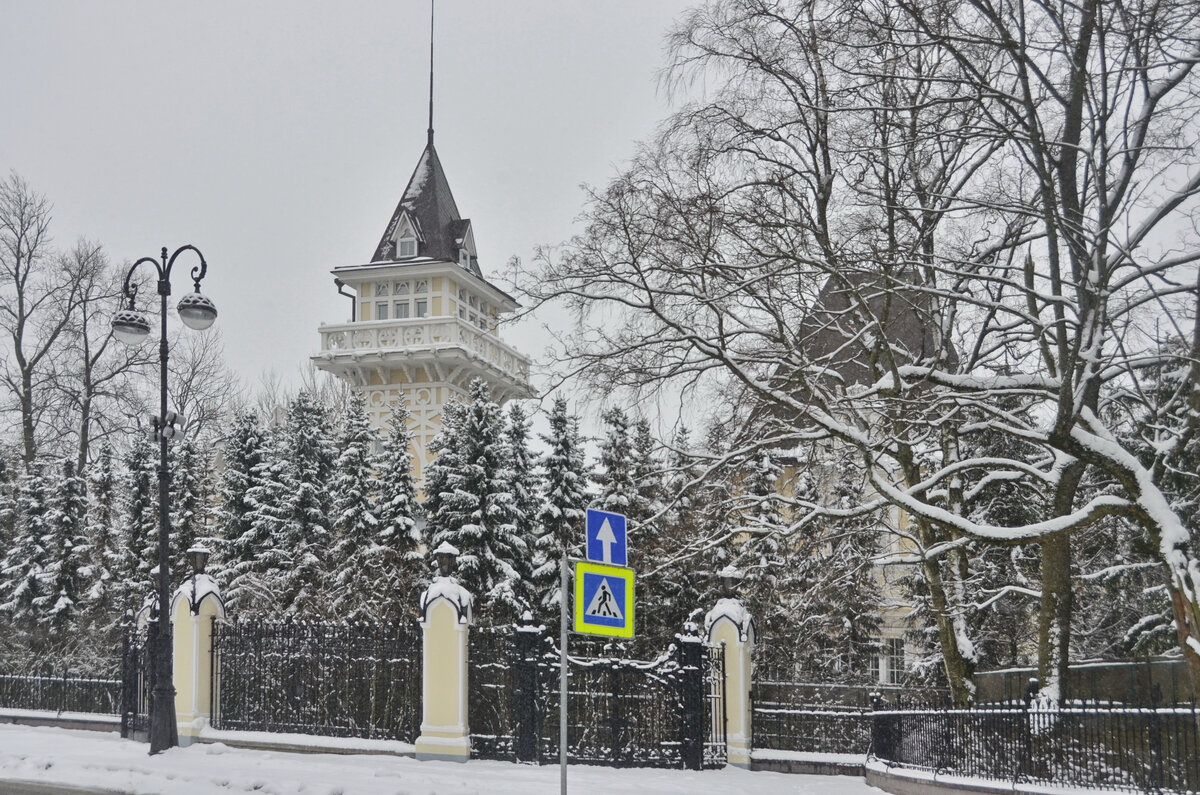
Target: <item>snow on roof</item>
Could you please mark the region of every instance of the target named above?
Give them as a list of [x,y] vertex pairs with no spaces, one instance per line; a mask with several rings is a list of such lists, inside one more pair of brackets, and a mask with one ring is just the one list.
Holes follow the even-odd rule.
[[[224,605],[220,592],[220,588],[214,579],[209,574],[199,574],[192,577],[188,577],[176,588],[171,601],[173,611],[177,599],[181,597],[188,600],[192,610],[196,611],[205,598],[211,596],[215,597],[220,605]],[[193,592],[193,581],[195,590]]]
[[419,606],[421,621],[427,620],[427,611],[429,606],[439,598],[447,600],[456,610],[459,624],[470,624],[472,619],[473,595],[452,577],[435,576],[431,584],[421,595]]
[[753,619],[740,600],[729,598],[721,598],[716,604],[705,616],[705,634],[707,641],[712,642],[711,632],[714,626],[721,618],[728,618],[738,630],[740,641],[753,641],[755,628]]

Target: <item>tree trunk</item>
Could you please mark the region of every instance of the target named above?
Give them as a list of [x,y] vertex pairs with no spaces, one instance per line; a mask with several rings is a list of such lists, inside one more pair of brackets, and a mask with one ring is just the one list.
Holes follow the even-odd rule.
[[1041,543],[1041,567],[1042,589],[1038,629],[1038,677],[1043,691],[1057,701],[1065,699],[1073,605],[1073,595],[1070,576],[1071,556],[1070,533],[1063,532],[1043,539]]
[[[922,571],[929,593],[943,658],[943,663],[953,703],[960,707],[968,706],[974,699],[976,690],[973,680],[975,665],[973,650],[963,648],[963,641],[967,640],[960,605],[951,604],[938,560],[922,558]],[[936,544],[932,526],[924,520],[918,518],[916,522],[922,547],[927,548]]]

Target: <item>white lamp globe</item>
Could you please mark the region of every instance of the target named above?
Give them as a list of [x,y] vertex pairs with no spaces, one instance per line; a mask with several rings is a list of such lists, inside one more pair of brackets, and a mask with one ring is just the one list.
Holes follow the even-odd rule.
[[188,327],[197,330],[204,330],[211,326],[217,317],[217,309],[210,299],[197,291],[186,295],[182,298],[177,306],[178,315]]
[[117,312],[112,321],[112,330],[115,337],[125,344],[134,345],[141,344],[150,334],[150,325],[145,315],[132,309],[125,309]]

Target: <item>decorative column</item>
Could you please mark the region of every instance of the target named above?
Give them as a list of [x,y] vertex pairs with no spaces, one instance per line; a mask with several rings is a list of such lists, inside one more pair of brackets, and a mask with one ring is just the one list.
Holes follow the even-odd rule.
[[724,706],[728,764],[749,769],[751,758],[751,715],[752,657],[756,632],[753,618],[734,594],[736,581],[742,576],[732,565],[717,573],[726,586],[727,596],[718,600],[714,608],[705,616],[705,636],[708,643],[724,646],[725,699]]
[[173,626],[173,672],[179,745],[184,746],[194,743],[211,719],[212,675],[212,637],[214,617],[225,618],[225,610],[218,586],[212,577],[204,573],[209,554],[203,547],[194,547],[186,552],[194,574],[175,590],[171,603],[171,618]]
[[452,573],[458,550],[444,541],[434,552],[440,572],[420,597],[420,622],[423,632],[422,681],[423,719],[415,746],[416,758],[422,760],[467,761],[470,757],[470,735],[468,723],[468,634],[472,616],[472,595],[458,584]]

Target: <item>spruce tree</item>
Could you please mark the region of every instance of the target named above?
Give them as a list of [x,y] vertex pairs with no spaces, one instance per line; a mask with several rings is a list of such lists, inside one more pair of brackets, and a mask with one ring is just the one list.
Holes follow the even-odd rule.
[[134,564],[133,576],[125,585],[129,601],[140,600],[151,588],[151,571],[157,567],[158,511],[157,451],[146,433],[139,433],[134,436],[133,443],[124,460],[123,534],[127,546],[125,551]]
[[[646,602],[659,607],[643,621],[648,637],[669,638],[683,629],[683,625],[705,607],[699,601],[701,584],[707,579],[706,573],[697,571],[691,548],[700,548],[699,537],[702,518],[696,498],[698,492],[690,485],[695,473],[688,428],[682,426],[675,435],[665,475],[658,469],[652,451],[654,444],[647,425],[638,431],[635,444],[639,475],[640,532],[637,537],[639,568],[651,574],[642,579]],[[659,494],[669,508],[653,526],[645,523],[648,514],[660,511]]]
[[76,633],[76,623],[82,608],[81,599],[87,567],[88,546],[85,534],[86,488],[84,481],[75,471],[73,460],[66,460],[62,465],[61,474],[47,495],[46,528],[46,601],[42,614],[52,642],[61,649],[65,640]]
[[375,464],[378,500],[376,509],[379,522],[378,538],[382,559],[379,564],[382,574],[380,591],[386,598],[381,617],[392,620],[398,619],[415,602],[416,592],[428,582],[428,575],[420,549],[423,540],[419,536],[415,516],[419,509],[411,455],[412,434],[409,429],[409,413],[403,403],[396,403],[394,407],[380,457]]
[[231,609],[267,612],[282,609],[283,578],[292,565],[292,551],[284,534],[289,509],[290,489],[288,436],[285,428],[276,428],[267,434],[254,433],[244,438],[246,478],[227,482],[224,487],[232,489],[237,482],[248,483],[237,510],[245,510],[236,520],[230,513],[225,514],[227,532],[243,531],[227,541],[228,559],[224,567],[227,584],[226,603]]
[[50,552],[46,546],[48,540],[46,487],[40,463],[32,462],[19,480],[14,537],[0,567],[0,608],[7,616],[14,636],[25,639],[24,646],[37,653],[45,647],[45,633],[41,631],[41,622],[48,602],[47,569],[50,559]]
[[431,467],[427,487],[437,487],[431,518],[436,529],[430,542],[433,549],[446,540],[460,551],[457,576],[462,585],[475,594],[483,613],[496,622],[514,621],[529,606],[524,597],[526,586],[522,573],[528,570],[530,552],[517,530],[517,509],[513,491],[508,445],[505,440],[501,411],[482,380],[473,381],[469,389],[471,403],[451,412],[452,428],[443,427],[442,440],[436,446],[440,456]]
[[587,475],[582,441],[577,418],[568,414],[566,397],[558,395],[549,414],[549,433],[541,437],[548,450],[541,459],[543,492],[538,518],[539,534],[533,575],[542,619],[551,622],[558,617],[560,590],[560,562],[564,555],[581,557],[587,502]]
[[519,599],[531,607],[538,603],[538,595],[533,583],[534,558],[537,541],[537,524],[540,505],[540,479],[529,444],[530,422],[524,408],[517,401],[509,404],[505,426],[505,439],[511,476],[511,490],[515,510],[514,521],[517,536],[527,553],[514,561],[522,588]]
[[170,511],[171,535],[170,548],[173,554],[171,569],[174,580],[178,582],[190,576],[191,568],[186,555],[187,550],[199,543],[208,546],[209,521],[211,508],[209,469],[209,457],[193,437],[188,436],[172,443],[169,452],[171,456]]
[[282,481],[288,488],[284,520],[278,547],[290,553],[291,566],[282,573],[282,604],[287,612],[319,615],[329,612],[330,587],[327,557],[332,544],[330,497],[330,479],[334,465],[336,448],[330,435],[328,411],[308,392],[302,392],[289,404],[286,446],[288,457],[284,464]]
[[224,466],[218,488],[219,507],[216,512],[216,520],[219,549],[215,550],[219,558],[214,567],[218,580],[224,585],[228,584],[238,564],[252,561],[254,557],[253,537],[250,533],[253,508],[249,501],[249,493],[254,483],[254,471],[262,464],[265,454],[264,433],[254,411],[238,411],[223,445]]
[[365,398],[359,391],[352,395],[347,411],[340,444],[341,452],[336,462],[331,486],[336,540],[330,553],[331,579],[333,591],[333,604],[336,615],[353,618],[378,616],[385,595],[379,593],[381,550],[378,543],[379,524],[373,503],[373,479],[371,475],[371,450],[374,440],[366,410]]
[[88,541],[88,581],[86,599],[88,623],[97,631],[118,624],[126,609],[132,606],[119,602],[123,595],[121,585],[131,574],[131,562],[125,559],[125,545],[121,542],[117,520],[116,487],[111,446],[106,443],[101,446],[97,460],[90,468],[88,480],[88,504],[86,530]]
[[633,452],[631,446],[628,417],[621,409],[615,407],[606,411],[602,416],[604,435],[599,444],[597,467],[593,477],[599,491],[597,502],[602,509],[628,516],[638,505],[639,495],[634,476]]

